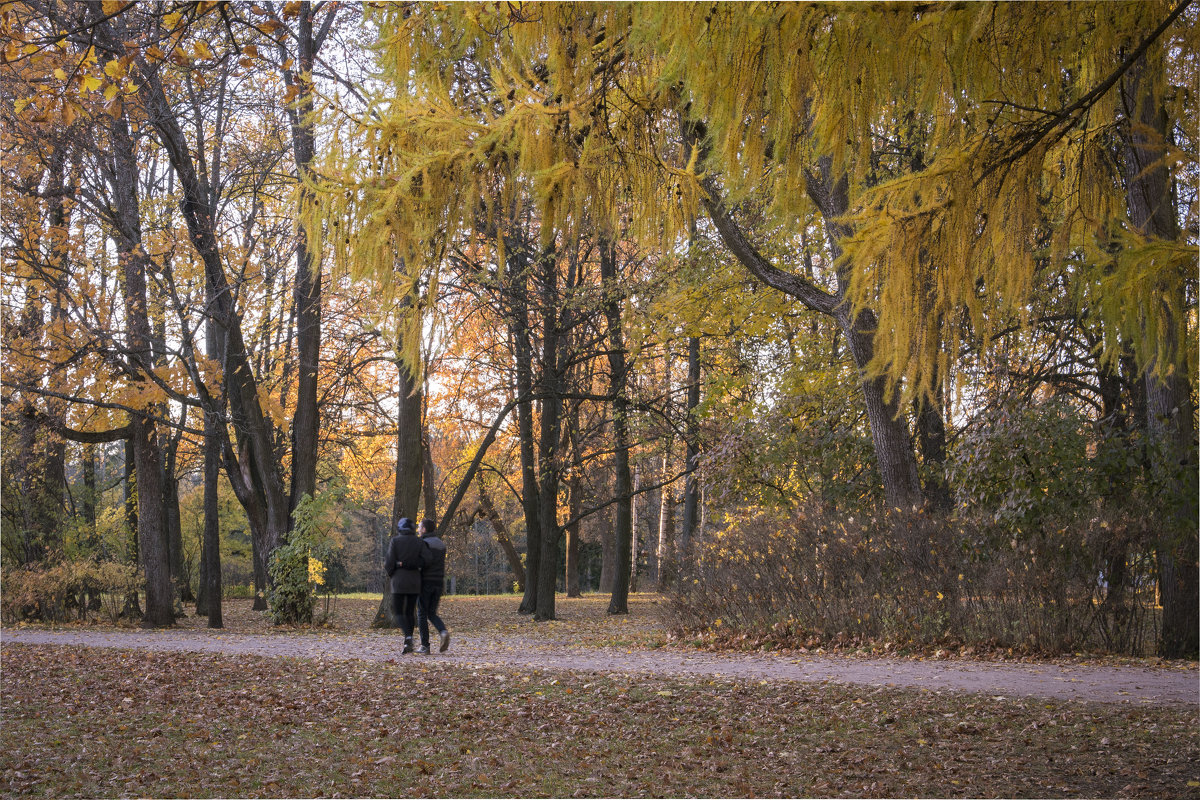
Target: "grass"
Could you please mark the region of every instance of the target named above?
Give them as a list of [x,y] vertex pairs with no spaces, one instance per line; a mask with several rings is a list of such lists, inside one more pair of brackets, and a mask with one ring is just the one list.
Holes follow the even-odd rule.
[[703,796],[1184,797],[1200,795],[1200,721],[1195,710],[1038,701],[992,700],[974,696],[864,688],[477,668],[405,660],[381,664],[5,645],[0,689],[5,721],[0,736],[0,786],[7,797],[195,796],[200,797],[428,796],[483,797]]
[[[608,595],[589,594],[579,598],[556,597],[557,620],[535,623],[530,616],[517,614],[520,595],[450,595],[442,597],[439,613],[457,634],[497,637],[512,635],[536,638],[535,646],[555,647],[572,646],[658,647],[667,641],[667,628],[662,616],[662,597],[651,593],[636,593],[629,596],[629,615],[607,615]],[[368,631],[381,602],[378,594],[357,593],[330,598],[329,617],[316,626],[272,626],[267,612],[252,610],[252,599],[227,598],[222,601],[224,632],[290,635],[321,632],[352,633]],[[93,616],[86,623],[74,621],[56,624],[50,627],[83,627],[99,630],[135,626],[137,622],[121,621],[115,626],[102,616]],[[176,628],[187,630],[207,630],[207,617],[195,616],[194,606],[189,606],[187,615],[176,620]],[[326,599],[320,598],[316,610],[318,617],[324,616]]]

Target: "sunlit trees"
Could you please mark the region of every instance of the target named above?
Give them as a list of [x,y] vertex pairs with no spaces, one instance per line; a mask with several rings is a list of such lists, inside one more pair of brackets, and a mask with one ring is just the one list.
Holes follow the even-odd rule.
[[[1111,590],[1103,603],[1119,606],[1129,548],[1153,553],[1164,606],[1163,653],[1195,651],[1196,142],[1195,137],[1196,12],[1186,3],[801,5],[795,4],[388,4],[366,9],[366,27],[338,2],[150,4],[28,2],[6,6],[4,66],[5,399],[5,487],[6,551],[37,559],[58,546],[75,442],[129,441],[132,493],[156,624],[166,624],[160,549],[179,580],[176,487],[201,467],[215,509],[219,464],[248,514],[262,583],[268,556],[294,530],[296,508],[334,481],[375,518],[410,516],[484,517],[527,551],[505,550],[525,589],[521,610],[550,619],[558,580],[577,592],[578,544],[588,530],[605,532],[607,584],[617,614],[640,556],[663,583],[704,530],[764,507],[839,516],[884,511],[902,550],[910,515],[976,517],[1006,526],[1004,487],[969,492],[963,442],[983,443],[988,474],[1020,469],[996,440],[1060,417],[1080,466],[1124,489],[1083,493],[1075,515],[1125,513],[1117,495],[1156,511],[1154,541],[1097,533]],[[918,546],[911,564],[932,563]]]

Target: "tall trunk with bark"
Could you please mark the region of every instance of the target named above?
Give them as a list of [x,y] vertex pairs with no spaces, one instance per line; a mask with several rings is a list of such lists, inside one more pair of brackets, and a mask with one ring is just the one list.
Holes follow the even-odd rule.
[[600,593],[611,594],[616,584],[616,542],[615,527],[610,525],[603,528],[601,542],[601,567],[598,590]]
[[[149,627],[166,627],[174,624],[174,598],[169,559],[169,543],[164,501],[163,463],[154,416],[164,410],[152,404],[141,414],[132,414],[130,439],[137,485],[139,554],[145,577],[145,611],[142,623]],[[113,169],[111,185],[119,217],[116,240],[120,272],[123,278],[127,330],[126,336],[130,373],[135,376],[145,375],[153,369],[153,342],[147,296],[148,259],[143,248],[137,189],[137,163],[128,123],[122,118],[113,118],[111,125],[113,148]]]
[[513,282],[510,288],[511,309],[510,314],[510,331],[513,343],[516,391],[518,398],[526,398],[518,404],[518,436],[522,479],[521,496],[526,528],[525,588],[519,610],[521,614],[533,614],[537,608],[538,582],[540,571],[542,530],[534,439],[533,374],[533,351],[529,315],[528,293],[529,279],[527,254],[520,250],[513,252],[517,257],[509,267]]
[[944,402],[943,393],[939,382],[935,398],[920,405],[915,409],[917,438],[926,473],[926,494],[930,506],[937,511],[949,511],[953,505],[953,497],[945,479],[946,447],[946,432],[943,414]]
[[407,364],[398,361],[397,453],[392,522],[393,526],[402,516],[414,519],[418,516],[422,492],[423,457],[421,420],[422,402],[421,382],[418,376],[414,376]]
[[[94,444],[89,443],[83,446],[81,469],[83,488],[80,506],[80,511],[86,529],[85,540],[87,545],[93,552],[93,559],[98,562],[104,559],[104,547],[100,539],[97,524],[97,506],[96,449]],[[87,602],[87,610],[98,611],[101,607],[101,594],[98,588],[89,591]]]
[[[221,571],[219,509],[219,486],[223,439],[221,431],[223,413],[226,408],[224,388],[214,384],[211,393],[210,406],[204,413],[203,511],[204,515],[203,540],[203,575],[205,605],[202,613],[206,614],[209,628],[223,628],[223,584]],[[210,318],[205,327],[205,349],[207,357],[217,364],[225,363],[225,347],[220,328]],[[217,298],[210,292],[205,298],[210,308]]]
[[[436,480],[436,469],[433,459],[428,436],[428,425],[422,425],[426,433],[422,443],[423,483],[423,517],[434,521],[438,521],[438,486]],[[450,533],[447,529],[441,533]]]
[[[123,442],[123,505],[126,539],[127,560],[129,564],[136,567],[139,563],[138,522],[138,505],[136,471],[132,438],[126,438]],[[134,591],[126,595],[123,609],[121,615],[129,619],[140,619],[142,615],[139,593]]]
[[[1146,366],[1146,408],[1151,470],[1151,489],[1159,515],[1160,534],[1156,548],[1161,602],[1163,610],[1159,655],[1172,658],[1195,657],[1200,650],[1200,543],[1195,532],[1198,489],[1197,458],[1189,383],[1190,366],[1185,357],[1186,322],[1178,310],[1187,308],[1183,268],[1160,278],[1162,285],[1152,301],[1159,307],[1144,309],[1148,331],[1150,318],[1160,319],[1157,355]],[[1179,237],[1177,206],[1165,155],[1170,143],[1166,111],[1154,88],[1153,74],[1162,74],[1164,57],[1160,49],[1152,60],[1143,55],[1122,82],[1122,101],[1127,115],[1123,159],[1129,217],[1137,231],[1147,238],[1172,241]]]
[[562,397],[563,391],[559,352],[560,336],[558,269],[557,260],[552,251],[543,253],[540,259],[542,336],[541,410],[538,449],[538,483],[540,511],[540,555],[537,579],[537,600],[534,618],[540,621],[555,619],[555,596],[558,573],[558,546],[562,533],[558,520],[558,496],[561,468],[560,462]]
[[629,460],[630,438],[628,421],[629,403],[626,393],[627,373],[621,311],[621,296],[618,281],[615,246],[609,242],[602,242],[600,249],[600,262],[603,291],[603,305],[608,329],[609,353],[610,391],[613,397],[613,438],[616,505],[614,517],[615,528],[614,583],[608,609],[608,614],[627,614],[633,552],[632,479]]
[[700,338],[693,336],[688,339],[688,356],[687,417],[685,430],[686,464],[688,472],[685,478],[682,518],[678,545],[679,559],[680,563],[687,563],[698,525],[699,485],[696,471],[699,460],[699,426],[695,416],[700,400]]
[[[209,296],[214,299],[209,307],[211,320],[218,326],[224,345],[225,392],[237,446],[226,440],[222,449],[226,474],[250,522],[256,553],[256,572],[265,571],[266,559],[285,538],[290,526],[290,505],[284,485],[283,471],[275,446],[275,427],[260,405],[259,387],[244,336],[241,316],[235,306],[233,292],[224,270],[218,238],[216,205],[219,195],[210,184],[208,176],[197,169],[190,146],[155,67],[139,57],[137,65],[140,76],[139,96],[144,98],[152,124],[169,158],[183,196],[180,205],[191,243],[203,267]],[[110,48],[119,48],[119,41],[109,43]],[[257,598],[255,607],[266,607]]]
[[[316,465],[318,453],[319,416],[317,387],[321,336],[321,307],[322,281],[319,252],[311,250],[307,231],[300,222],[296,250],[296,277],[294,285],[294,302],[296,311],[297,395],[290,433],[292,458],[289,519],[304,495],[314,496],[316,489]],[[298,100],[289,109],[294,157],[301,186],[299,203],[304,206],[309,190],[305,184],[315,153],[315,123],[312,116],[314,91],[312,72],[320,35],[314,33],[314,4],[308,1],[300,3],[296,36],[299,74],[285,70],[285,77],[299,89]]]
[[[68,198],[75,190],[65,173],[66,149],[59,145],[51,162],[50,184],[57,192],[49,200],[49,223],[50,267],[54,282],[50,311],[51,321],[55,327],[65,324],[67,313],[64,300],[69,277],[68,241],[69,237]],[[43,447],[44,467],[42,509],[40,527],[45,540],[55,549],[61,548],[63,541],[63,526],[67,493],[66,468],[66,440],[54,433],[42,432],[38,435]],[[48,398],[47,411],[56,424],[64,424],[66,417],[66,402],[60,399]]]
[[[675,537],[676,533],[675,516],[675,498],[672,486],[669,484],[662,486],[657,543],[656,547],[658,568],[656,578],[657,591],[662,591],[673,586],[676,574]],[[669,462],[664,457],[664,479],[669,468]]]
[[580,517],[583,507],[583,465],[581,449],[578,440],[580,405],[574,404],[571,415],[570,432],[567,438],[571,446],[572,466],[568,483],[568,519],[572,521],[566,528],[565,569],[565,587],[567,597],[577,597],[581,596],[579,566],[579,541],[581,529]]
[[215,413],[205,413],[204,477],[203,500],[202,578],[204,582],[204,608],[202,612],[207,615],[207,627],[216,629],[223,627],[223,592],[220,551],[219,500],[218,489],[221,462],[219,435],[214,429],[221,424]]
[[513,573],[519,591],[525,591],[526,574],[518,553],[512,543],[507,526],[495,507],[488,492],[483,485],[482,481],[478,481],[478,486],[480,498],[480,511],[489,522],[493,530],[495,538],[503,551]]
[[[397,448],[392,515],[390,530],[391,535],[396,535],[396,525],[400,519],[405,517],[416,520],[422,495],[423,454],[422,437],[422,383],[420,377],[413,374],[409,365],[402,360],[397,360],[398,380]],[[386,580],[383,592],[372,627],[388,629],[396,627],[396,621],[392,618],[390,588]]]

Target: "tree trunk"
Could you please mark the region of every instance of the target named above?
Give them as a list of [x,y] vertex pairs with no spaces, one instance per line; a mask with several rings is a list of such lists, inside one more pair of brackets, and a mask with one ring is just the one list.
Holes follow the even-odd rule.
[[[289,530],[292,523],[291,515],[304,495],[313,496],[316,490],[316,464],[318,455],[319,415],[317,385],[321,337],[321,308],[322,280],[319,251],[310,250],[309,231],[298,221],[296,256],[297,269],[293,294],[296,311],[296,343],[298,364],[296,404],[291,427],[292,470],[289,497]],[[288,106],[294,155],[300,189],[298,204],[303,207],[310,192],[306,182],[315,153],[312,70],[319,43],[314,36],[312,2],[301,2],[297,25],[298,75],[285,70],[299,90],[296,102]]]
[[494,536],[504,552],[514,576],[519,591],[525,592],[526,574],[519,555],[512,543],[507,527],[494,505],[481,480],[477,483],[480,496],[480,510],[493,528]]
[[926,494],[928,502],[933,510],[944,512],[953,508],[953,499],[950,489],[945,480],[946,434],[942,410],[944,406],[942,389],[939,381],[935,401],[922,403],[914,410],[917,422],[917,437],[920,450],[926,470]]
[[424,518],[438,521],[438,488],[435,475],[435,466],[428,438],[428,430],[425,426],[426,434],[422,442],[423,476],[423,490]]
[[[290,506],[275,445],[275,428],[259,402],[259,388],[245,342],[241,318],[235,306],[232,289],[225,275],[216,229],[218,218],[215,207],[218,194],[211,189],[207,176],[197,170],[189,143],[154,67],[139,58],[138,69],[141,74],[140,92],[146,103],[150,119],[161,140],[178,180],[183,197],[180,205],[192,245],[203,266],[208,294],[212,299],[209,318],[218,326],[223,343],[225,392],[237,445],[236,453],[231,442],[225,441],[222,448],[225,470],[235,494],[246,511],[257,553],[256,569],[265,571],[266,560],[286,536],[290,526]],[[256,607],[266,607],[261,598],[256,598]],[[110,46],[119,47],[119,42],[110,42]]]
[[543,252],[539,261],[541,281],[541,310],[543,331],[542,350],[541,411],[538,449],[540,522],[540,554],[537,579],[537,600],[534,618],[539,621],[555,619],[555,599],[559,557],[558,546],[562,533],[558,520],[558,497],[561,467],[560,463],[562,394],[562,380],[559,359],[559,311],[558,264],[552,251]]
[[398,375],[397,453],[392,522],[394,532],[395,523],[402,517],[416,519],[420,507],[423,465],[421,426],[422,398],[421,383],[418,377],[413,375],[407,364],[397,361]]
[[[128,563],[136,567],[139,563],[138,528],[138,505],[135,462],[132,439],[127,437],[124,441],[124,452],[123,467],[124,471],[123,488],[123,505],[126,530],[127,556]],[[139,594],[135,591],[127,594],[121,616],[131,619],[140,619],[142,615]]]
[[629,565],[629,592],[636,592],[639,576],[638,566],[639,558],[640,522],[639,505],[638,501],[641,496],[641,479],[638,469],[634,468],[632,474],[630,517],[630,544],[628,561]]
[[[86,542],[93,560],[98,562],[104,559],[104,546],[100,539],[97,524],[97,506],[96,453],[95,444],[84,444],[81,469],[84,488],[81,500],[81,512],[86,530]],[[88,610],[97,611],[101,610],[101,594],[98,588],[89,592],[87,603]]]
[[608,614],[627,614],[633,553],[632,482],[629,459],[630,439],[628,424],[629,402],[626,395],[627,371],[621,314],[621,297],[617,274],[615,245],[603,240],[600,249],[600,263],[603,286],[603,305],[608,328],[609,352],[610,391],[613,396],[613,424],[616,508],[614,514],[614,551],[615,569],[610,570],[613,579]]
[[[404,517],[416,520],[421,498],[423,465],[422,428],[422,384],[419,376],[415,376],[408,365],[401,360],[397,360],[398,380],[397,449],[392,516],[389,533],[395,535],[397,522]],[[391,614],[391,597],[389,583],[385,580],[380,604],[372,628],[393,629],[398,624]]]
[[616,583],[616,557],[615,526],[608,525],[603,529],[601,543],[601,568],[598,591],[605,594],[612,594]]
[[[219,509],[220,452],[221,442],[216,427],[222,424],[215,413],[205,413],[203,506],[204,510],[203,547],[204,567],[203,571],[205,607],[208,628],[223,628],[223,584],[221,571]],[[210,336],[214,326],[209,325]],[[212,350],[210,337],[210,356]]]
[[[1198,489],[1197,459],[1185,347],[1186,325],[1175,309],[1187,309],[1183,269],[1162,279],[1165,285],[1152,296],[1158,307],[1142,310],[1150,336],[1149,320],[1159,320],[1155,354],[1145,366],[1147,418],[1151,468],[1151,490],[1160,519],[1160,535],[1156,547],[1163,618],[1159,654],[1169,658],[1195,657],[1200,650],[1200,574],[1198,568],[1200,545],[1195,532]],[[1155,91],[1152,76],[1163,72],[1163,54],[1159,51],[1152,63],[1145,55],[1131,68],[1122,83],[1122,100],[1128,118],[1122,132],[1125,138],[1122,162],[1130,220],[1138,232],[1150,239],[1173,241],[1179,237],[1177,206],[1164,154],[1169,144],[1166,113]]]
[[523,249],[513,250],[514,262],[508,266],[513,282],[510,291],[512,307],[510,318],[510,331],[513,341],[517,398],[524,398],[518,405],[518,436],[522,478],[521,499],[526,528],[525,588],[519,610],[521,614],[533,614],[537,607],[539,568],[541,557],[541,518],[534,439],[534,422],[532,393],[533,381],[533,357],[528,304],[528,257]]
[[569,434],[567,439],[571,446],[572,458],[572,466],[568,486],[568,518],[571,522],[566,529],[565,568],[565,586],[567,598],[581,597],[579,562],[579,540],[581,529],[580,515],[583,509],[583,465],[581,449],[578,439],[580,409],[578,404],[574,404],[572,411]]
[[[672,586],[675,578],[675,502],[674,493],[670,485],[663,485],[661,492],[661,501],[657,545],[658,572],[657,577],[657,591],[664,591]],[[664,457],[664,476],[670,464]]]
[[678,549],[680,562],[685,564],[689,560],[693,541],[698,527],[699,483],[695,472],[699,459],[699,427],[696,417],[696,410],[700,401],[700,338],[695,336],[689,337],[688,360],[687,417],[685,432],[686,460],[688,472],[685,478],[682,519]]
[[[138,509],[138,545],[141,564],[144,570],[146,603],[143,624],[148,627],[168,627],[174,624],[174,593],[171,578],[167,521],[164,511],[163,462],[153,415],[163,410],[152,404],[142,414],[132,414],[130,439],[135,472]],[[116,242],[124,293],[130,370],[135,375],[145,374],[153,368],[153,341],[147,297],[147,257],[143,248],[137,189],[137,164],[128,124],[124,118],[114,118],[111,123],[114,168],[112,186],[119,218]]]

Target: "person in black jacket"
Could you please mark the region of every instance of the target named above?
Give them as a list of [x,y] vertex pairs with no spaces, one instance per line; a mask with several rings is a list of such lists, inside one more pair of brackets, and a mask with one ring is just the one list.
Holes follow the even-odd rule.
[[411,653],[413,649],[414,612],[421,589],[421,569],[425,564],[424,555],[426,548],[423,542],[417,537],[413,521],[402,517],[397,523],[397,535],[391,539],[385,561],[385,571],[389,577],[394,612],[404,633],[404,645],[402,653]]
[[418,607],[418,623],[420,632],[421,646],[417,653],[428,654],[430,650],[429,622],[431,621],[439,634],[440,641],[439,652],[445,652],[449,645],[449,632],[437,613],[439,601],[444,588],[446,547],[444,541],[436,535],[436,523],[430,519],[425,519],[420,526],[421,538],[426,547],[424,559],[425,565],[422,570],[422,581]]

